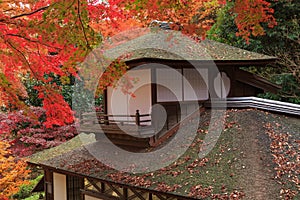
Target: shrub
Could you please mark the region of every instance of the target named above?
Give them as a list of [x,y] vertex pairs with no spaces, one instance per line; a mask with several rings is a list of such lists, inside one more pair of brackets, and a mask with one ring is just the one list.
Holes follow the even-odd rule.
[[0,135],[7,140],[11,142],[12,146],[12,150],[15,155],[22,156],[27,156],[39,150],[40,150],[56,146],[74,137],[77,133],[75,123],[63,126],[58,126],[47,128],[44,124],[45,116],[45,112],[42,108],[38,107],[32,107],[35,116],[29,116],[23,111],[16,111],[8,113],[0,113]]
[[300,104],[300,88],[299,84],[293,74],[285,73],[283,74],[278,74],[271,77],[271,81],[281,86],[282,87],[280,91],[276,94],[271,93],[267,92],[268,93],[259,94],[259,97],[268,99],[275,100],[283,101],[293,103]]
[[10,151],[10,147],[9,143],[2,141],[0,141],[0,199],[7,199],[17,192],[18,192],[20,186],[29,183],[26,180],[30,171],[27,169],[27,165],[26,162],[21,159],[16,159],[16,158],[12,156],[12,152]]
[[20,188],[18,192],[12,196],[15,199],[24,199],[31,196],[32,195],[31,192],[33,189],[43,177],[43,175],[41,175],[35,178],[36,179],[31,180],[29,184],[25,184],[20,186]]

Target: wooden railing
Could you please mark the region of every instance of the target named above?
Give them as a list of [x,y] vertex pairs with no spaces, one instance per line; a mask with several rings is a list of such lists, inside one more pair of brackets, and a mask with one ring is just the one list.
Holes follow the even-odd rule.
[[[148,114],[140,114],[138,109],[134,115],[125,115],[121,114],[113,115],[107,114],[100,112],[82,113],[80,119],[80,123],[83,124],[89,123],[95,124],[99,123],[100,124],[104,124],[106,125],[113,124],[117,123],[122,125],[127,124],[134,124],[140,126],[146,125],[144,124],[147,122],[151,122],[151,119],[144,119],[145,117],[149,117],[152,115]],[[135,118],[133,119],[127,119],[129,118]]]

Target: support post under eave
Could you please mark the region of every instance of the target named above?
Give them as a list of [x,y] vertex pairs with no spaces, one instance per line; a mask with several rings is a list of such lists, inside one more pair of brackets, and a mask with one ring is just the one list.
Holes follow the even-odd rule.
[[103,105],[104,103],[103,108],[105,116],[104,117],[104,121],[106,125],[109,125],[108,112],[108,101],[107,97],[108,99],[107,95],[108,97],[107,92],[107,87],[103,92]]
[[151,70],[151,104],[152,106],[156,104],[157,102],[157,87],[156,80],[157,82],[156,77],[156,68],[152,67]]
[[45,199],[48,200],[54,200],[53,189],[53,172],[46,168],[44,170],[44,181],[45,195]]

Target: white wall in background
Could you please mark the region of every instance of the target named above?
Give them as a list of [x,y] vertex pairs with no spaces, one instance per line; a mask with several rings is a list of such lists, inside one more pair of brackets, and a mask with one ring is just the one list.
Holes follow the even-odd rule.
[[67,200],[67,191],[66,180],[66,176],[62,174],[57,173],[53,173],[53,184],[54,200]]
[[[124,94],[120,87],[115,88],[109,87],[107,90],[107,98],[108,114],[119,115],[134,115],[136,112],[136,110],[140,110],[140,114],[149,114],[151,110],[151,73],[150,69],[139,69],[135,70],[133,69],[128,71],[125,75],[135,80],[134,81],[133,88],[129,90],[134,93],[134,97],[129,94]],[[117,118],[116,116],[116,120],[123,120],[126,118]],[[135,120],[132,118],[128,118],[128,120]]]

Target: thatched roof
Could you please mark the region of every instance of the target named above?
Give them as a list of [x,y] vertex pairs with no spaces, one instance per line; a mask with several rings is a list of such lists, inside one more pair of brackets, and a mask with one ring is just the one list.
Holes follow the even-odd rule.
[[116,36],[116,38],[112,38],[111,42],[105,52],[105,56],[111,59],[114,59],[121,56],[126,61],[130,61],[144,59],[176,60],[178,61],[182,60],[191,61],[222,61],[229,62],[227,61],[248,62],[273,62],[277,58],[253,52],[252,52],[214,41],[208,39],[198,42],[182,34],[183,33],[167,30],[150,30],[142,33],[137,30]]

